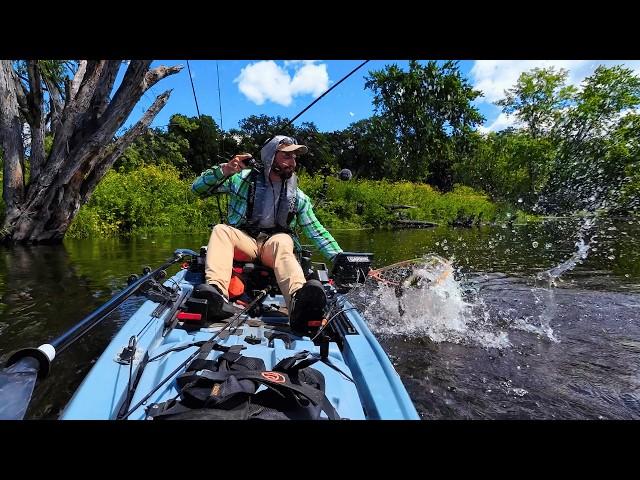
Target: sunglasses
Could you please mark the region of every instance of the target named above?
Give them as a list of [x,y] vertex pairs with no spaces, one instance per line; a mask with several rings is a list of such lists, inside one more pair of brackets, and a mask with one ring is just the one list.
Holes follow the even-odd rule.
[[290,137],[285,137],[279,141],[278,145],[284,144],[285,145],[297,145],[297,142],[294,138]]
[[[294,138],[290,137],[285,137],[278,142],[278,145],[297,145],[297,141]],[[298,158],[298,155],[292,152],[288,152],[278,151],[285,159],[294,159]]]

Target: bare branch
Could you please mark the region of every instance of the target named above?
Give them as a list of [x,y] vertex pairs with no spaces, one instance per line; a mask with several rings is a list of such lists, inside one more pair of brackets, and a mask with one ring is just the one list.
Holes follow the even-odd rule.
[[54,136],[58,126],[60,117],[64,107],[63,102],[63,98],[58,86],[53,82],[46,78],[44,80],[49,92],[50,114],[49,123],[50,121],[50,129]]
[[113,132],[109,135],[109,139],[127,117],[135,104],[139,99],[141,95],[141,87],[148,67],[152,62],[149,60],[132,60],[129,65],[123,79],[112,100],[102,116],[100,124],[105,126],[105,130],[109,130],[113,128]]
[[104,70],[99,83],[97,87],[93,98],[91,104],[92,115],[96,118],[100,117],[106,109],[109,103],[109,97],[122,62],[121,60],[110,60]]
[[68,77],[64,79],[64,83],[65,97],[64,95],[65,101],[65,108],[71,101],[71,93],[70,95],[71,89],[71,81]]
[[44,131],[45,133],[42,82],[42,78],[37,60],[28,60],[28,67],[30,90],[27,96],[30,114],[28,119],[31,132],[30,156],[31,174],[32,178],[37,178],[40,173],[40,169],[44,161]]
[[87,60],[81,60],[79,64],[78,69],[75,74],[70,86],[68,95],[67,102],[70,102],[74,98],[78,91],[85,74],[86,69],[87,65]]
[[[121,64],[121,60],[111,60],[102,62],[96,66],[99,71],[99,77],[95,85],[90,102],[78,118],[76,131],[82,132],[82,136],[78,136],[74,135],[72,145],[77,145],[85,138],[89,137],[95,133],[100,124],[99,119],[107,108],[110,100],[109,95],[113,87],[119,69]],[[87,72],[85,72],[85,79],[89,74],[89,67],[87,67]]]
[[99,182],[113,164],[133,141],[147,129],[157,114],[164,106],[167,102],[172,90],[168,90],[158,96],[154,102],[139,121],[113,144],[112,148],[108,154],[102,158],[98,158],[93,162],[92,169],[82,188],[81,199],[83,205],[90,197]]
[[147,90],[160,80],[166,77],[175,73],[179,72],[183,67],[182,65],[172,66],[173,67],[160,66],[146,73],[143,86],[143,92]]
[[73,97],[73,102],[82,114],[88,107],[90,102],[93,97],[107,61],[103,60],[99,61],[91,60],[92,61],[87,61],[83,78],[77,91]]
[[87,138],[93,135],[99,126],[98,118],[108,104],[109,100],[109,95],[117,74],[121,62],[117,60],[111,60],[109,61],[89,62],[87,65],[83,82],[78,93],[75,98],[79,112],[78,116],[75,122],[75,132],[70,143],[72,149],[77,145],[81,144],[84,138]]
[[[73,79],[66,78],[62,94],[61,87],[40,77],[39,64],[34,62],[31,66],[32,84],[27,94],[28,86],[17,77],[11,61],[0,61],[0,138],[4,150],[6,215],[4,225],[4,240],[17,241],[60,241],[81,205],[86,202],[104,175],[122,153],[149,125],[168,100],[170,91],[159,96],[132,129],[113,142],[114,134],[130,114],[144,92],[163,78],[179,71],[182,67],[161,67],[148,71],[151,61],[137,60],[130,62],[122,82],[110,102],[109,97],[121,63],[115,60],[107,61],[81,61]],[[23,170],[19,165],[24,158],[24,146],[22,135],[21,110],[27,115],[38,114],[32,124],[44,126],[44,85],[48,91],[55,138],[51,153],[32,177],[32,183],[26,191],[22,185]],[[42,141],[36,138],[34,145],[43,143],[44,133],[42,129]],[[32,135],[38,136],[40,131],[32,128]],[[24,108],[19,107],[19,98]]]
[[85,73],[82,78],[82,82],[72,100],[68,101],[61,116],[61,124],[56,133],[55,141],[45,169],[38,182],[42,186],[49,185],[67,156],[67,153],[84,140],[86,133],[81,131],[78,127],[82,123],[83,115],[87,110],[106,61],[87,61],[85,67]]
[[24,85],[21,80],[20,76],[12,69],[12,77],[14,82],[17,101],[19,105],[20,111],[26,118],[29,114],[29,110],[27,98],[27,92]]
[[[178,72],[183,68],[181,66],[171,67],[159,67],[151,72],[146,70],[152,61],[144,60],[135,60],[131,62],[123,80],[114,97],[102,116],[99,123],[100,127],[96,134],[105,139],[110,139],[130,114],[142,94],[152,85],[160,79]],[[151,74],[149,78],[146,77]]]
[[41,84],[42,79],[38,65],[37,60],[29,60],[27,63],[27,67],[29,79],[29,91],[27,97],[29,110],[32,122],[37,122],[40,118],[39,112],[40,113],[42,98],[43,94]]

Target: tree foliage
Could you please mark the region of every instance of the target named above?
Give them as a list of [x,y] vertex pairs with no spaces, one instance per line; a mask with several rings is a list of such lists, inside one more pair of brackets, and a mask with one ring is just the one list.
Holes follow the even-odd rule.
[[[108,191],[117,192],[118,183],[127,184],[124,178],[165,169],[186,182],[212,165],[226,161],[237,153],[250,153],[257,157],[264,142],[277,133],[292,136],[310,149],[298,162],[301,173],[320,178],[319,173],[349,168],[357,179],[426,182],[442,190],[464,191],[457,183],[481,190],[493,198],[530,211],[562,213],[601,209],[622,214],[640,209],[640,78],[626,67],[599,67],[578,86],[568,84],[569,71],[550,68],[525,71],[497,104],[519,122],[500,132],[482,133],[475,128],[484,120],[473,103],[480,95],[460,73],[457,62],[409,62],[408,71],[391,64],[381,70],[369,72],[365,85],[374,95],[374,114],[335,132],[321,132],[312,121],[289,125],[289,118],[253,115],[242,120],[237,128],[224,133],[211,116],[189,117],[180,114],[172,115],[167,129],[147,127],[169,96],[163,93],[138,123],[118,138],[113,136],[144,91],[160,79],[178,71],[177,67],[148,70],[149,61],[133,61],[125,67],[123,83],[114,89],[120,61],[1,61],[0,78],[0,129],[3,190],[4,240],[59,241],[82,204],[89,200],[99,181],[112,165],[119,176],[112,176]],[[142,204],[131,197],[117,219],[122,228],[141,224]],[[365,222],[377,224],[388,215],[375,195],[365,197],[377,205],[365,208]],[[344,202],[331,205],[332,211],[343,218],[361,202],[346,191]],[[110,209],[108,201],[100,207],[100,213]],[[118,193],[110,197],[116,206]]]
[[174,167],[181,171],[190,173],[185,155],[189,148],[189,143],[187,139],[179,135],[169,135],[160,128],[149,129],[137,138],[124,152],[120,158],[114,164],[114,169],[119,172],[125,173],[133,171],[149,165],[165,166],[169,165]]
[[460,73],[457,62],[447,61],[440,65],[433,60],[424,65],[411,60],[408,73],[394,65],[388,66],[383,70],[370,72],[365,85],[374,92],[374,106],[384,128],[393,134],[397,153],[389,160],[396,165],[397,176],[404,179],[430,182],[444,190],[452,187],[452,165],[461,159],[469,145],[469,139],[473,128],[484,120],[477,109],[471,104],[481,93],[473,89],[467,80]]
[[521,75],[514,87],[505,92],[505,98],[496,103],[507,113],[515,115],[520,121],[520,126],[496,134],[492,133],[475,142],[473,154],[456,166],[457,179],[492,193],[497,198],[513,201],[515,197],[528,208],[544,212],[567,213],[582,210],[628,211],[638,203],[632,199],[639,178],[635,173],[638,164],[640,127],[635,109],[640,105],[640,78],[629,69],[619,66],[608,67],[600,66],[578,87],[567,85],[568,71],[549,69],[534,69]]
[[563,68],[557,71],[553,67],[545,69],[536,68],[529,72],[525,72],[521,74],[516,84],[505,92],[505,97],[495,104],[503,107],[503,113],[513,114],[524,124],[525,128],[532,137],[537,138],[543,135],[550,135],[561,119],[563,112],[570,104],[576,91],[573,86],[565,86],[569,71]]
[[205,115],[198,117],[188,117],[177,114],[171,117],[168,129],[169,138],[179,138],[187,140],[188,147],[184,154],[189,169],[194,172],[200,172],[210,167],[212,163],[220,163],[226,161],[237,152],[237,143],[232,136],[224,134],[211,116]]

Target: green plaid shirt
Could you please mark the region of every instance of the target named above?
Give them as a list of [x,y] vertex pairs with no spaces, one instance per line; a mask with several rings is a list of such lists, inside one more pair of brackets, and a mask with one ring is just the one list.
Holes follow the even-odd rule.
[[[229,206],[228,223],[233,226],[239,226],[245,223],[249,183],[246,179],[252,171],[247,169],[231,176],[217,188],[213,188],[224,178],[220,165],[206,170],[192,183],[192,191],[202,198],[220,192],[229,193]],[[326,258],[331,259],[342,250],[332,236],[317,219],[313,211],[309,197],[297,188],[297,213],[289,224],[292,231],[300,226],[305,234],[314,244]],[[294,235],[294,240],[298,248],[300,247],[298,239]]]

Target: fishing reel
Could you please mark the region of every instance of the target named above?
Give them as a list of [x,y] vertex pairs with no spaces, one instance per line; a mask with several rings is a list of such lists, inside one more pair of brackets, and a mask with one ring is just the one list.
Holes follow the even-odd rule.
[[[245,159],[240,162],[243,166],[246,169],[250,169],[259,170],[263,167],[262,162],[253,157],[252,157]],[[217,155],[218,158],[226,163],[230,161],[229,159],[220,155]]]
[[261,166],[255,158],[251,157],[243,160],[241,162],[245,167],[246,168],[257,169]]

